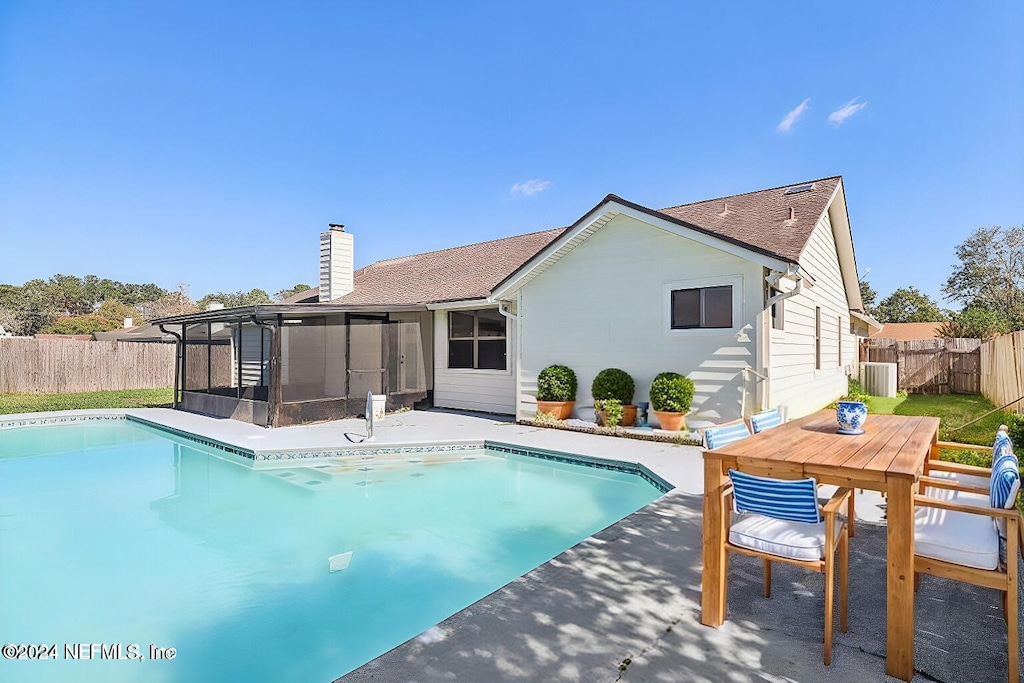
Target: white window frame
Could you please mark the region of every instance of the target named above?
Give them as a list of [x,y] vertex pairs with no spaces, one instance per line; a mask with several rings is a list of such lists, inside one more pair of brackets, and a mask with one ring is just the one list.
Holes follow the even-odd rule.
[[[511,321],[503,316],[505,324],[505,337],[479,337],[478,330],[478,317],[476,313],[483,310],[496,311],[501,315],[498,307],[476,306],[445,309],[441,309],[444,315],[444,326],[445,352],[443,372],[451,374],[478,374],[511,375],[513,362],[511,357],[510,338]],[[453,312],[474,314],[474,336],[472,340],[474,344],[474,365],[477,361],[478,351],[477,342],[481,339],[494,341],[503,340],[505,344],[506,369],[478,368],[453,368],[448,365],[450,361],[450,352],[449,345],[452,340],[451,335],[450,316]],[[469,341],[471,338],[462,338],[455,341]]]
[[[745,323],[743,288],[743,275],[725,275],[719,276],[671,281],[663,283],[663,328],[665,336],[672,337],[691,337],[733,335],[738,333]],[[706,288],[720,286],[732,286],[732,328],[694,328],[672,329],[672,292],[676,290]]]

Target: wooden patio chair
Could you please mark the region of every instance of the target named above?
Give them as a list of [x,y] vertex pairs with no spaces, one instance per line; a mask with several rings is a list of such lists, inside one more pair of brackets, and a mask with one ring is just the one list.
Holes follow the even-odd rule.
[[754,434],[779,426],[783,423],[780,409],[776,408],[775,409],[767,410],[753,415],[749,418],[750,426]]
[[[984,507],[990,504],[988,499],[992,473],[991,467],[987,468],[930,458],[926,462],[924,470],[925,477],[920,481],[920,493],[928,495],[949,498],[968,504],[979,504]],[[1005,424],[998,428],[996,439],[992,447],[944,441],[937,442],[938,449],[950,449],[971,451],[995,456],[995,449],[1003,443],[1009,443],[1008,428]],[[1024,514],[1017,524],[1019,535],[1018,549],[1024,559]],[[960,485],[955,490],[945,487],[942,481],[935,485],[933,478],[948,479]],[[927,486],[933,486],[932,494],[926,494]]]
[[708,428],[704,430],[704,442],[707,449],[712,449],[720,447],[751,436],[751,432],[744,420],[740,419],[717,426]]
[[[764,596],[771,597],[771,562],[783,562],[823,573],[825,578],[824,665],[830,665],[833,636],[834,589],[836,573],[836,550],[839,556],[840,628],[842,632],[848,631],[848,585],[849,539],[847,526],[837,513],[852,494],[852,489],[840,488],[824,506],[819,506],[815,479],[785,480],[755,476],[730,469],[731,485],[724,489],[726,515],[724,521],[727,531],[725,546],[727,551],[762,558],[764,565]],[[732,522],[730,499],[734,501],[735,512],[744,514],[737,520]]]
[[[1003,429],[996,438],[992,468],[982,468],[934,460],[928,460],[928,474],[920,479],[926,495],[914,496],[918,509],[915,520],[915,587],[919,574],[923,573],[996,589],[1003,593],[1004,617],[1007,623],[1008,651],[1008,681],[1019,683],[1019,635],[1018,554],[1024,555],[1024,530],[1017,504],[1020,493],[1019,465]],[[940,441],[939,446],[987,452],[988,448]]]

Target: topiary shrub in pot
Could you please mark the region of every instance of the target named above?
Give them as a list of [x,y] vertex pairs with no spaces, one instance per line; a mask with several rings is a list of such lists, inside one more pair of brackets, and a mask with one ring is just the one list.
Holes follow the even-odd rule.
[[663,372],[656,376],[652,383],[650,391],[651,404],[659,423],[661,429],[672,431],[678,431],[686,426],[685,417],[691,406],[694,394],[694,383],[689,378],[674,372]]
[[[634,382],[631,376],[623,370],[616,368],[608,368],[599,372],[592,383],[591,392],[596,404],[600,401],[612,399],[622,402],[623,412],[621,425],[627,427],[633,426],[636,422],[637,410],[636,406],[632,403],[635,390]],[[597,410],[599,421],[604,425],[604,417],[601,410]]]
[[560,420],[571,418],[577,392],[577,377],[571,368],[561,365],[551,365],[541,371],[538,377],[537,400],[537,413],[544,413]]

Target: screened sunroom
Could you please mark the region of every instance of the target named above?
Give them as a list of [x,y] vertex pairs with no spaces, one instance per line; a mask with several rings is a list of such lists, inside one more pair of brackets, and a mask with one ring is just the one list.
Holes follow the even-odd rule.
[[425,307],[391,308],[385,311],[326,304],[274,304],[208,311],[154,320],[162,331],[175,337],[177,347],[174,406],[183,410],[275,427],[363,415],[368,392],[385,396],[388,410],[411,406],[427,397],[424,334],[430,334]]

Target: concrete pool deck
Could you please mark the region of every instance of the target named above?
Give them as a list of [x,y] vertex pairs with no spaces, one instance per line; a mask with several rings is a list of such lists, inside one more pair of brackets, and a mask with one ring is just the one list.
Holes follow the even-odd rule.
[[[884,514],[884,502],[871,496],[858,499],[858,519],[866,520],[851,546],[850,633],[836,633],[832,667],[821,665],[822,576],[776,564],[773,600],[761,598],[760,563],[750,558],[734,558],[730,566],[729,619],[719,630],[701,626],[699,620],[701,549],[702,456],[699,448],[516,425],[497,418],[436,411],[397,413],[378,423],[373,446],[390,446],[491,441],[639,464],[677,488],[670,493],[339,680],[348,683],[362,681],[850,681],[896,680],[884,676],[885,616],[885,528],[870,525]],[[1006,681],[1006,636],[997,592],[923,576],[917,599],[916,681]],[[364,448],[365,422],[352,420],[273,430],[166,409],[75,411],[77,415],[130,415],[256,453],[324,447]],[[0,423],[25,418],[65,417],[73,413],[0,416]],[[313,464],[318,461],[289,461],[290,466]]]

